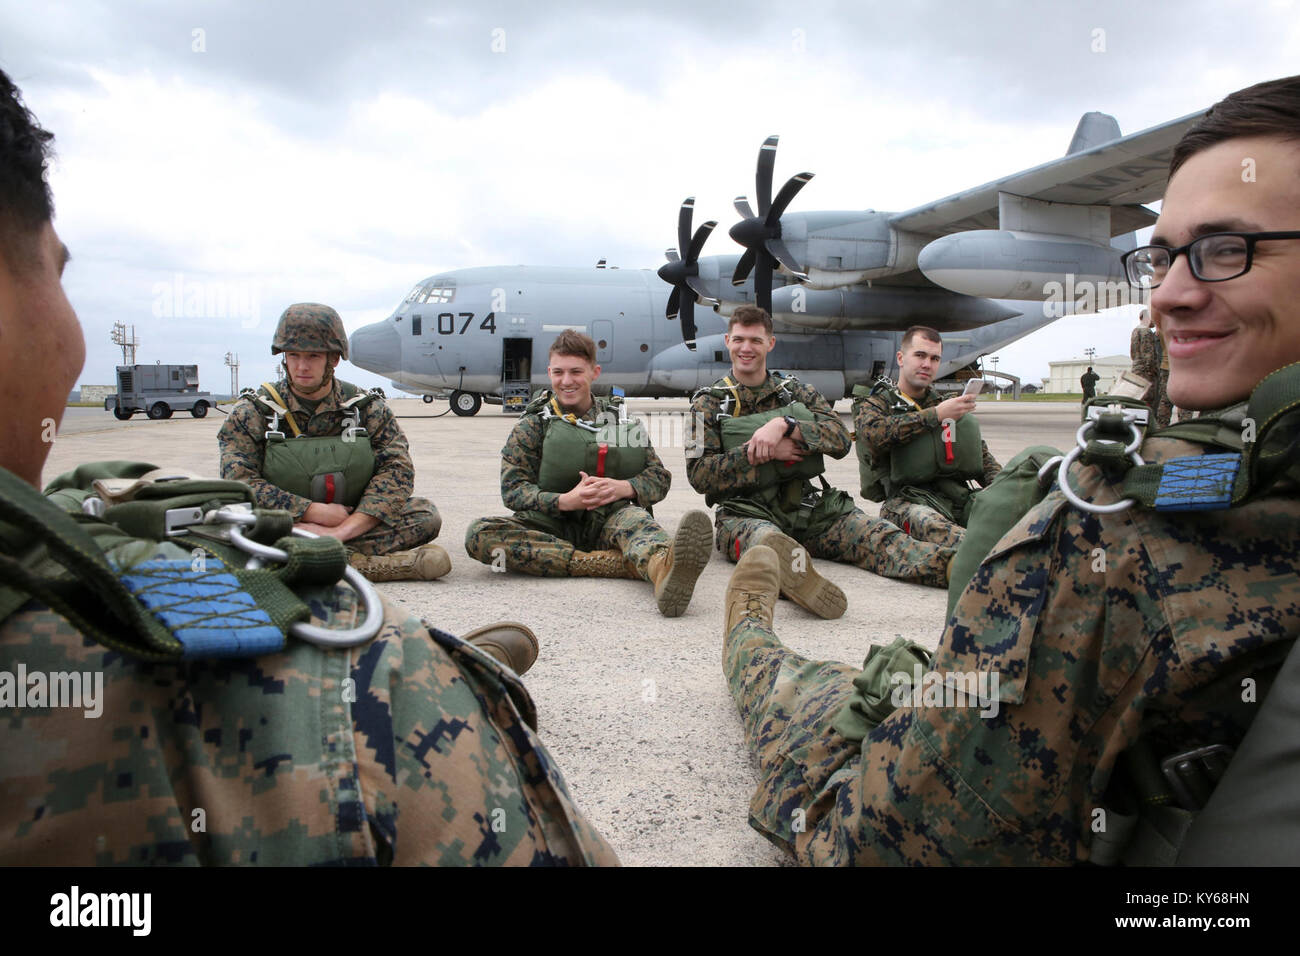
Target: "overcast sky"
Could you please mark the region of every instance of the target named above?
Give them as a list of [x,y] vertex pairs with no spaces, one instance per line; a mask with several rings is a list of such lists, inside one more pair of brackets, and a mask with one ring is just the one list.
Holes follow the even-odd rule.
[[[338,308],[349,331],[386,316],[416,280],[443,270],[495,264],[588,265],[603,256],[623,268],[657,268],[674,239],[677,208],[686,195],[696,196],[696,221],[721,221],[703,254],[739,254],[724,231],[736,220],[731,197],[753,193],[754,156],[765,135],[780,133],[775,183],[803,169],[817,174],[790,209],[907,209],[1062,155],[1082,112],[1105,110],[1129,133],[1208,106],[1235,88],[1296,72],[1300,61],[1300,5],[1293,0],[1154,2],[751,2],[743,8],[713,2],[595,3],[233,2],[41,3],[0,0],[0,62],[55,140],[56,227],[74,255],[64,282],[83,324],[89,349],[81,383],[111,383],[122,352],[108,340],[114,321],[135,325],[142,362],[198,362],[204,388],[227,391],[226,351],[239,353],[242,385],[272,376],[269,342],[279,312],[291,301],[323,301]],[[1034,381],[1052,359],[1127,352],[1131,320],[1125,315],[1067,318],[1001,352],[1000,368]],[[248,306],[243,316],[188,315],[170,289],[215,291]],[[341,376],[368,386],[382,380],[347,364]]]

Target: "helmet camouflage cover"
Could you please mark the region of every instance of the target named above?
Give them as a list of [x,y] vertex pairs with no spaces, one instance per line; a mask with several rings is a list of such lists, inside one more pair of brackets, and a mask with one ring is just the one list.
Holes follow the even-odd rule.
[[340,316],[332,307],[316,303],[299,303],[288,306],[281,315],[274,336],[271,351],[273,355],[288,351],[299,352],[337,352],[344,359],[348,358],[348,341]]

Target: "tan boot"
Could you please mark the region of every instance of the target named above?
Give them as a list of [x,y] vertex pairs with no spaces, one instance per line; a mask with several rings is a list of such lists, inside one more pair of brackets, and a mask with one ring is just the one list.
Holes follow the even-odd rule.
[[758,542],[776,551],[780,573],[780,592],[801,606],[824,619],[836,619],[842,616],[847,608],[847,598],[840,588],[817,573],[807,552],[795,539],[778,532],[772,532]]
[[743,554],[732,575],[725,594],[724,621],[724,633],[729,634],[736,625],[748,617],[769,630],[773,630],[773,614],[780,590],[781,572],[777,554],[769,547],[758,545],[749,549]]
[[451,567],[450,556],[440,545],[429,543],[412,550],[383,555],[366,555],[354,553],[349,558],[349,563],[370,581],[434,580],[448,573]]
[[625,578],[640,579],[640,576],[625,559],[620,551],[613,549],[588,552],[575,550],[571,557],[568,569],[570,576],[577,577],[612,578]]
[[526,626],[517,622],[503,621],[478,628],[462,636],[463,640],[474,645],[521,675],[527,671],[537,659],[539,647],[535,634]]
[[660,613],[666,617],[676,617],[683,614],[690,602],[695,584],[711,556],[713,541],[712,523],[708,514],[699,510],[691,510],[683,516],[670,547],[656,553],[649,561],[648,573],[655,586],[655,596]]

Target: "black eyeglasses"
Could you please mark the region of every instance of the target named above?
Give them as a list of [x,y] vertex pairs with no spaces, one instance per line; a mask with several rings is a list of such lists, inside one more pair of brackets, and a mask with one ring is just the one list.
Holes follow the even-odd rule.
[[1246,233],[1215,233],[1202,236],[1185,245],[1175,248],[1159,245],[1142,246],[1123,254],[1121,258],[1129,283],[1140,288],[1153,289],[1159,286],[1178,255],[1186,253],[1192,274],[1196,279],[1206,282],[1219,282],[1239,277],[1251,269],[1255,244],[1260,240],[1300,239],[1300,231]]

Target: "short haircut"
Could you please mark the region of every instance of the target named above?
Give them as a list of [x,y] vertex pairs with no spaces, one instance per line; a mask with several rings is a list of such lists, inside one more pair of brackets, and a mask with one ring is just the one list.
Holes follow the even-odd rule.
[[1187,131],[1174,148],[1170,165],[1170,178],[1193,155],[1228,140],[1244,137],[1264,136],[1300,142],[1300,75],[1262,82],[1230,94],[1210,108],[1207,114]]
[[40,127],[35,118],[22,102],[20,92],[4,72],[0,70],[0,251],[11,269],[26,268],[38,259],[37,233],[53,217],[53,200],[46,178],[46,167],[53,135]]
[[761,324],[769,337],[773,334],[773,324],[770,314],[759,306],[747,304],[734,309],[728,320],[727,333],[730,334],[734,325],[750,325]]
[[930,327],[919,325],[915,325],[908,328],[904,333],[901,342],[900,351],[906,351],[909,347],[913,339],[918,335],[924,339],[936,342],[942,344],[942,339],[940,333],[934,329]]
[[590,336],[572,329],[565,329],[551,345],[548,352],[548,364],[551,356],[557,354],[585,358],[593,367],[596,363],[596,344]]

